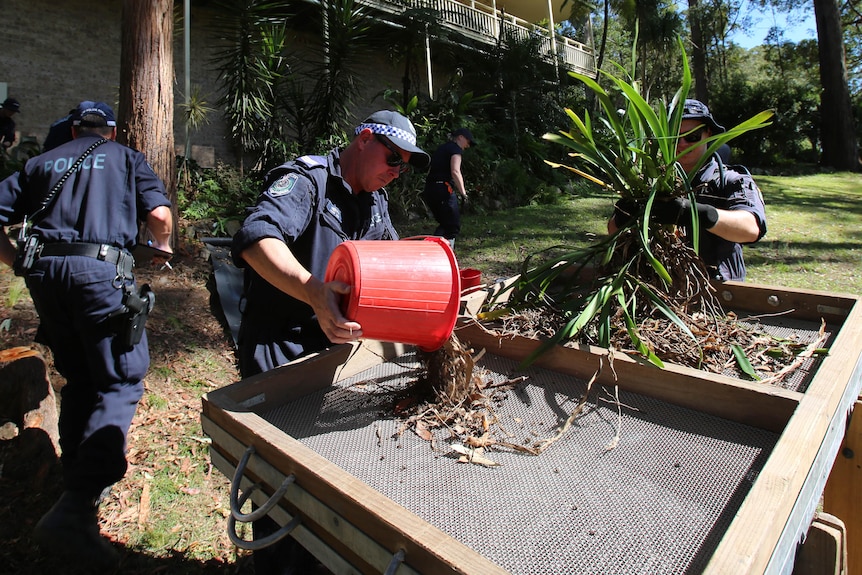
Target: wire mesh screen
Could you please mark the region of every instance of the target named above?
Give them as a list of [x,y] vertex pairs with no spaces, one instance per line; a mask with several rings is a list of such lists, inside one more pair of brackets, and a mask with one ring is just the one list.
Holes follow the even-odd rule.
[[[780,316],[740,317],[739,325],[765,335],[772,339],[776,345],[785,342],[791,343],[801,346],[807,346],[817,341],[820,336],[820,325],[814,322]],[[780,387],[799,392],[805,392],[822,361],[822,355],[815,354],[801,360],[798,364],[790,362],[794,368],[785,379],[776,384]],[[823,348],[828,348],[834,339],[840,326],[826,324],[824,328],[825,341],[821,344]],[[733,377],[747,378],[734,366],[728,366],[724,373]]]
[[[484,456],[501,465],[492,467],[457,462],[459,455],[451,451],[448,431],[438,431],[432,443],[405,429],[403,420],[392,414],[396,394],[416,381],[417,357],[407,354],[330,387],[298,399],[262,415],[274,425],[400,505],[514,574],[670,574],[702,571],[779,437],[775,434],[624,391],[614,397],[614,388],[593,389],[585,411],[562,437],[538,456],[512,451],[487,451]],[[495,399],[492,410],[500,422],[495,431],[517,444],[553,436],[586,391],[586,382],[555,372],[536,368],[515,372],[516,362],[487,354],[478,364],[486,371],[485,378],[500,383],[525,374],[528,378]]]

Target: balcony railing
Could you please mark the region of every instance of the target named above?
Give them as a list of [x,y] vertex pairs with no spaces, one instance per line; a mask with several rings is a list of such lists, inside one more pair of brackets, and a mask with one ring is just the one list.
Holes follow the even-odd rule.
[[501,11],[472,0],[461,2],[457,0],[360,0],[361,3],[390,14],[400,15],[409,9],[428,8],[435,10],[439,15],[441,25],[466,37],[488,44],[496,43],[502,26],[521,38],[537,36],[541,39],[541,52],[548,60],[553,60],[555,50],[563,65],[574,71],[592,75],[595,71],[595,61],[592,49],[583,44],[559,35],[554,36],[553,41],[547,28],[541,27]]

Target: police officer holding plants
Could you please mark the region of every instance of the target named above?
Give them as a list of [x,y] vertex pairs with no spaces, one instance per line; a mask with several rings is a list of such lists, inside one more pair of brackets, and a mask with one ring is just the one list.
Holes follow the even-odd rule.
[[[695,174],[691,172],[707,150],[706,139],[715,134],[725,132],[725,128],[716,122],[706,105],[696,99],[685,100],[676,154],[689,150],[677,160],[689,176],[696,200],[699,227],[707,232],[700,234],[699,254],[716,280],[744,281],[746,273],[741,244],[757,242],[767,231],[765,208],[761,192],[748,171],[741,167],[725,165],[718,154],[713,154]],[[676,224],[686,233],[690,234],[692,209],[689,199],[680,197],[669,201],[655,202],[652,212],[652,220],[665,224]],[[630,217],[630,208],[621,200],[616,206],[614,215],[608,222],[608,233],[615,233]]]
[[152,293],[135,285],[131,250],[135,247],[140,222],[146,222],[155,246],[166,253],[157,262],[165,262],[171,251],[172,215],[163,185],[141,153],[115,142],[116,124],[113,110],[106,103],[87,101],[73,112],[73,140],[29,160],[21,171],[0,182],[0,226],[21,225],[17,249],[10,241],[0,241],[0,260],[23,275],[40,318],[36,340],[51,347],[56,368],[66,380],[61,395],[59,429],[64,486],[61,497],[36,525],[34,535],[45,548],[71,557],[96,569],[110,569],[116,565],[120,555],[99,532],[97,513],[101,495],[127,472],[126,436],[144,388],[143,382],[150,360],[143,326],[154,300]]

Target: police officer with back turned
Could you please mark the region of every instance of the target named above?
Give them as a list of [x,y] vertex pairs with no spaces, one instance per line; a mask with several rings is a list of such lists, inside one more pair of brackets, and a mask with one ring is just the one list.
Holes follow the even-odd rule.
[[126,435],[144,389],[143,380],[149,365],[148,343],[142,327],[155,299],[146,286],[136,287],[131,251],[135,246],[140,222],[146,222],[156,248],[168,252],[173,223],[165,187],[139,152],[115,142],[116,124],[113,110],[103,102],[82,102],[73,115],[73,140],[29,160],[21,171],[0,182],[0,226],[22,225],[17,248],[9,241],[0,241],[0,260],[24,277],[40,319],[36,340],[51,347],[56,368],[67,382],[62,389],[59,426],[64,489],[60,498],[36,526],[33,534],[47,549],[106,570],[117,565],[120,555],[100,533],[97,516],[99,500],[109,487],[123,477],[127,469]]

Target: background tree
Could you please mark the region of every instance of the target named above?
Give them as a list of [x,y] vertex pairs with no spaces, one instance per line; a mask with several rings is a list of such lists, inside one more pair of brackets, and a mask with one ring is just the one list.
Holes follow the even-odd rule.
[[[841,9],[837,0],[812,0],[817,28],[821,93],[821,115],[820,122],[821,164],[834,169],[860,171],[856,128],[846,119],[854,117],[846,65]],[[783,11],[806,9],[812,5],[808,0],[757,0],[760,6],[770,6]],[[844,14],[859,13],[859,0],[846,0],[842,3]]]
[[[678,69],[681,60],[675,46],[676,38],[683,33],[683,20],[674,3],[661,0],[653,2],[638,2],[634,0],[605,0],[596,4],[592,4],[579,0],[571,0],[571,11],[569,21],[573,23],[583,21],[585,12],[592,11],[594,20],[599,23],[596,41],[598,42],[597,69],[615,73],[617,64],[629,69],[634,64],[638,74],[638,79],[648,92],[663,93],[674,89],[667,81],[668,71]],[[638,62],[631,62],[632,46],[636,38],[634,53]],[[597,73],[596,80],[603,85],[604,79]],[[565,0],[561,6],[569,6],[569,0]],[[610,61],[611,65],[605,65],[605,61]]]
[[277,97],[279,84],[285,82],[291,71],[285,53],[287,42],[287,19],[293,15],[284,2],[272,2],[257,0],[220,0],[218,18],[214,20],[212,31],[220,44],[213,62],[220,75],[222,95],[218,103],[222,109],[233,140],[240,166],[243,172],[247,154],[251,156],[253,165],[260,170],[267,164],[267,158],[276,157],[283,142],[287,139],[285,123],[280,121]]
[[365,8],[353,0],[323,0],[321,6],[323,43],[322,66],[318,71],[316,83],[313,89],[315,107],[316,129],[319,134],[338,133],[352,116],[353,98],[358,92],[360,77],[353,64],[359,56],[368,52],[372,40],[369,34],[371,23]]
[[817,26],[822,90],[821,103],[822,116],[821,129],[822,154],[821,163],[840,170],[860,171],[858,145],[852,123],[846,120],[853,117],[846,70],[842,28],[837,0],[814,0],[815,19]]
[[[163,181],[173,206],[173,217],[177,219],[176,166],[176,154],[174,149],[173,40],[173,0],[124,0],[122,15],[121,67],[118,118],[118,141],[144,153],[155,172]],[[175,225],[172,243],[176,245],[178,229]]]
[[704,31],[701,21],[702,15],[700,8],[700,0],[689,0],[688,5],[689,5],[688,16],[691,40],[691,58],[695,92],[694,97],[699,100],[705,103],[709,104],[708,77],[706,70],[706,43]]

